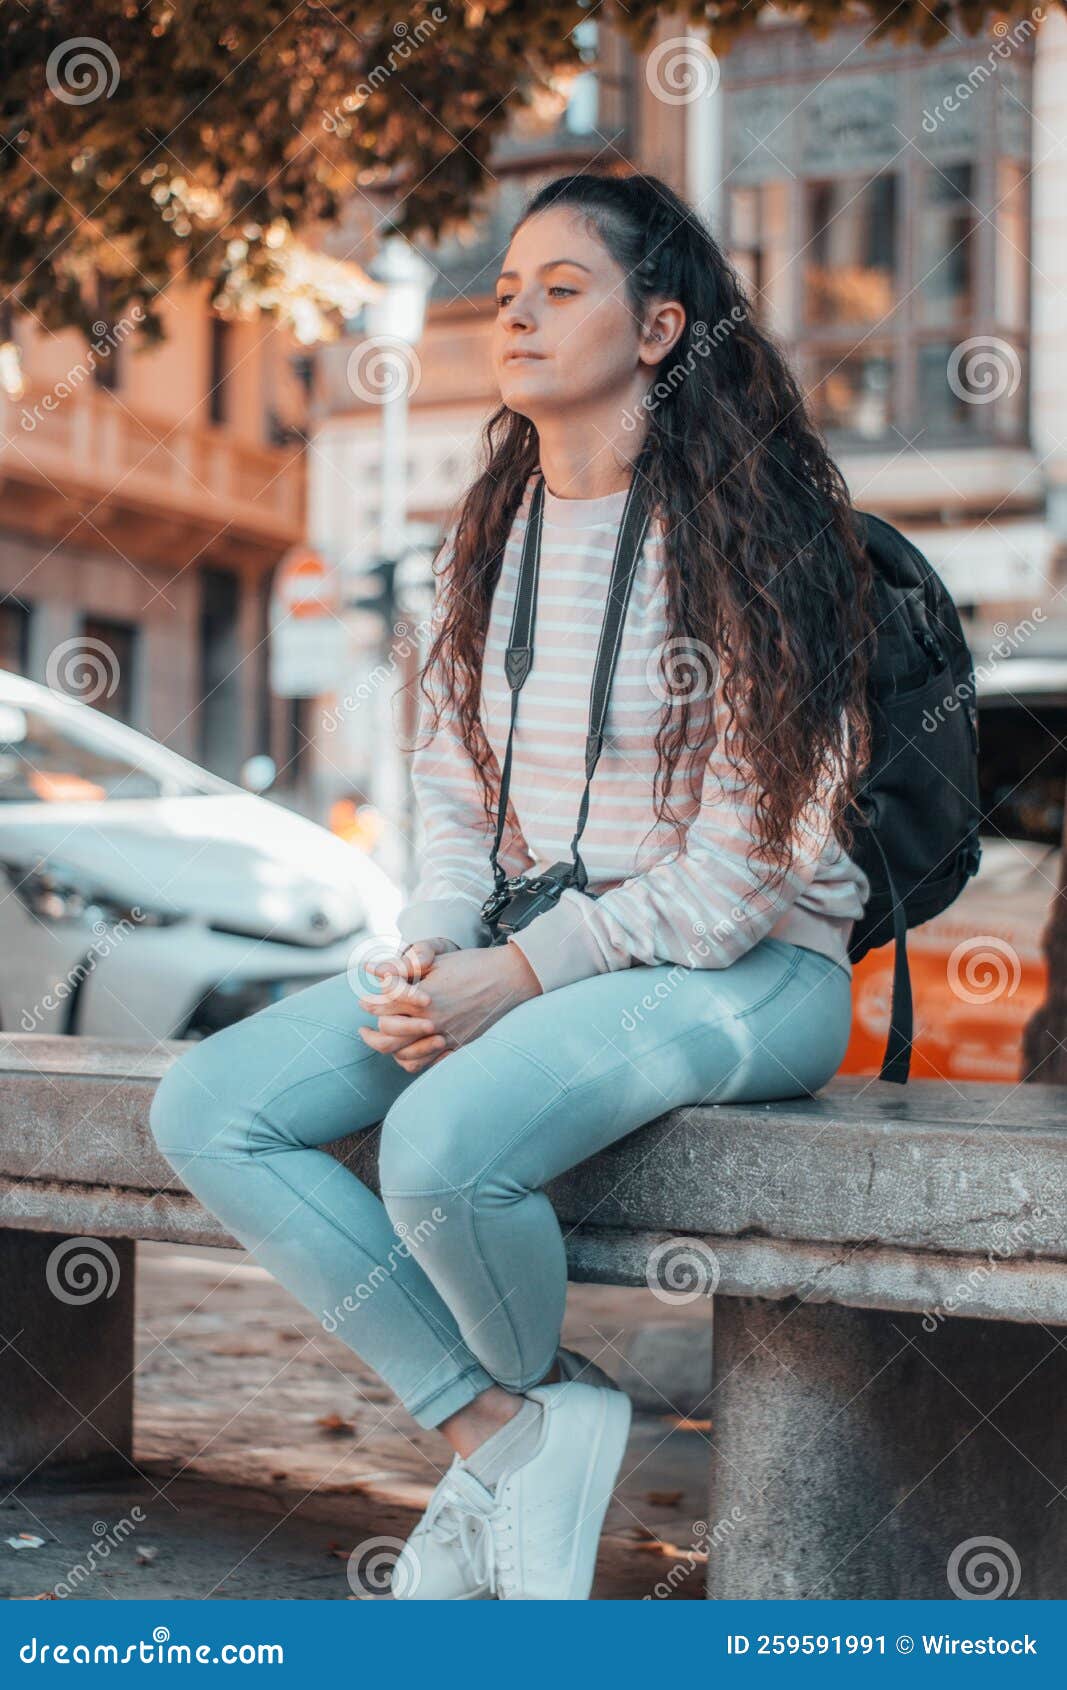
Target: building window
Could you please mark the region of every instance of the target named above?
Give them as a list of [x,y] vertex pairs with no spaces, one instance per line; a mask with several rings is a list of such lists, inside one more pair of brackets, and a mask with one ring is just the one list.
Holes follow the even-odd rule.
[[29,655],[30,607],[11,596],[0,601],[0,669],[24,675],[28,673]]
[[1028,138],[1032,44],[1026,40],[983,81],[967,76],[974,65],[954,41],[933,50],[875,42],[841,29],[819,42],[789,25],[737,46],[722,63],[727,154],[726,230],[729,257],[745,281],[762,324],[784,344],[830,447],[1025,443],[1029,249]]
[[639,60],[619,32],[590,17],[576,23],[572,35],[586,69],[577,71],[568,84],[545,99],[516,107],[505,132],[495,142],[491,161],[495,185],[483,209],[476,210],[459,230],[422,249],[433,265],[435,278],[430,297],[433,303],[464,297],[474,300],[491,296],[513,225],[534,193],[550,180],[567,171],[580,171],[594,162],[598,168],[624,170],[634,138]]
[[238,574],[230,569],[204,565],[199,574],[200,597],[198,631],[199,662],[197,724],[197,759],[202,765],[225,778],[237,780],[244,750],[241,702],[240,587]]
[[214,425],[226,425],[230,420],[230,378],[232,370],[232,323],[227,319],[213,315],[210,319],[209,343],[208,406],[210,422]]
[[314,393],[316,363],[314,353],[294,353],[289,360],[294,379],[302,391],[305,400],[311,401]]
[[631,120],[633,53],[610,28],[604,28],[597,18],[591,17],[578,21],[571,32],[571,40],[585,69],[576,69],[569,78],[526,105],[515,107],[507,134],[497,148],[500,159],[524,152],[549,152],[572,145],[585,146],[595,142],[620,141]]
[[121,383],[121,340],[116,331],[116,324],[112,314],[112,286],[109,278],[99,272],[96,279],[95,322],[92,344],[92,380],[99,389],[112,392],[117,391]]
[[309,746],[311,742],[313,730],[312,709],[315,700],[301,697],[291,697],[284,700],[285,732],[282,767],[279,773],[279,786],[289,790],[297,789],[307,766]]
[[[600,87],[596,68],[590,68],[576,76],[571,86],[560,126],[565,133],[577,136],[595,134],[600,114]],[[584,19],[577,24],[572,33],[572,39],[584,62],[595,67],[598,55],[598,25],[595,19]]]
[[896,176],[890,173],[868,178],[846,176],[804,184],[805,244],[802,275],[804,327],[813,332],[841,324],[850,328],[875,327],[892,315],[897,293],[898,217]]
[[79,690],[77,696],[110,717],[134,726],[135,673],[139,630],[135,624],[97,617],[86,617],[83,622],[84,657],[82,670],[75,659],[70,665],[71,674],[83,672],[90,683]]

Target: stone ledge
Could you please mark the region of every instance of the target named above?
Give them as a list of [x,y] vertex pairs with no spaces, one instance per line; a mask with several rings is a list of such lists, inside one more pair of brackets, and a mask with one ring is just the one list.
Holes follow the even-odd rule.
[[[720,1295],[788,1299],[929,1314],[934,1319],[955,1316],[1067,1325],[1067,1262],[887,1248],[874,1241],[824,1246],[761,1238],[736,1239],[688,1233],[714,1263]],[[96,1237],[125,1237],[229,1248],[241,1247],[191,1195],[174,1191],[148,1196],[142,1193],[47,1182],[0,1180],[0,1226]],[[565,1236],[569,1277],[575,1282],[643,1286],[653,1250],[680,1236],[677,1231],[635,1232],[578,1227],[569,1227]]]
[[[1045,1085],[1005,1086],[914,1081],[904,1088],[839,1076],[817,1096],[766,1104],[722,1104],[676,1110],[649,1123],[551,1182],[546,1189],[568,1237],[572,1277],[626,1284],[643,1284],[648,1249],[670,1237],[694,1237],[714,1253],[725,1295],[796,1296],[857,1306],[1067,1324],[1067,1088]],[[9,1227],[225,1245],[235,1242],[184,1189],[150,1134],[147,1113],[156,1084],[183,1043],[150,1050],[140,1044],[27,1034],[0,1035],[0,1224]],[[370,1128],[324,1147],[377,1191],[378,1128]]]

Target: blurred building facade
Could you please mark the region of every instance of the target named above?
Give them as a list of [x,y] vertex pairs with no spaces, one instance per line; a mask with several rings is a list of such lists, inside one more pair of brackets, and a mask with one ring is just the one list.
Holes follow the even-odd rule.
[[[386,538],[383,408],[362,370],[359,328],[314,357],[268,320],[229,321],[211,311],[203,290],[177,285],[166,299],[166,341],[142,351],[136,325],[101,318],[99,355],[90,362],[78,334],[45,335],[28,318],[0,319],[0,665],[62,686],[232,779],[250,754],[268,752],[279,766],[278,793],[323,820],[334,800],[404,792],[399,777],[380,782],[396,727],[411,730],[428,561],[478,460],[480,428],[495,402],[488,350],[495,279],[514,219],[543,180],[580,168],[647,169],[663,176],[697,206],[747,282],[762,323],[785,347],[858,506],[885,514],[918,542],[945,578],[969,625],[976,658],[1007,628],[1036,651],[1067,652],[1067,326],[1059,301],[1067,279],[1067,18],[1038,11],[975,40],[952,36],[935,48],[870,42],[858,26],[817,40],[799,24],[771,18],[716,63],[697,38],[663,29],[642,58],[591,19],[578,27],[589,69],[515,119],[493,158],[491,196],[462,232],[423,253],[434,271],[427,324],[412,361],[404,453],[407,523],[402,545]],[[339,574],[348,653],[342,687],[314,700],[272,697],[268,640],[271,579],[286,550],[307,539]],[[374,259],[389,195],[355,199],[328,250],[358,267]]]
[[[747,282],[762,322],[789,355],[857,506],[888,516],[924,549],[959,603],[975,652],[1020,623],[1041,650],[1067,651],[1067,326],[1061,306],[1067,263],[1067,22],[1058,12],[997,27],[988,38],[951,37],[936,48],[868,41],[859,27],[817,40],[798,24],[770,20],[716,63],[696,39],[663,32],[641,61],[610,36],[600,41],[601,67],[572,85],[562,112],[525,114],[495,158],[492,202],[463,237],[424,251],[436,270],[428,321],[411,387],[406,469],[413,540],[433,541],[477,464],[480,426],[495,403],[487,348],[495,279],[515,215],[539,183],[572,168],[638,167],[660,174],[695,203]],[[354,583],[374,559],[382,475],[380,409],[352,378],[355,337],[320,353],[309,511],[312,538]],[[358,777],[381,751],[380,718],[355,710],[334,758]],[[365,262],[373,248],[372,222],[361,204],[338,236],[345,254]],[[353,644],[354,679],[382,661],[374,634],[361,660],[358,630]]]
[[307,758],[309,701],[272,699],[269,688],[267,629],[271,572],[286,549],[304,538],[306,522],[304,434],[310,366],[293,339],[267,320],[228,320],[213,312],[202,289],[176,285],[162,302],[166,338],[160,346],[144,347],[135,321],[101,318],[91,347],[76,333],[46,334],[24,315],[0,324],[4,355],[0,449],[0,665],[68,691],[228,778],[236,780],[247,756],[267,752],[279,766],[278,793],[298,796]]

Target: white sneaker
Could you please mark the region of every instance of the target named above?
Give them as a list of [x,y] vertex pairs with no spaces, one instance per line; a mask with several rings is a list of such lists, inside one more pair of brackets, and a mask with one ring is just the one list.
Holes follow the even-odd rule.
[[[391,1571],[390,1586],[394,1599],[464,1600],[494,1598],[491,1575],[493,1557],[487,1523],[496,1507],[496,1498],[463,1464],[457,1455],[433,1492],[426,1510],[413,1530]],[[581,1354],[561,1347],[556,1351],[563,1382],[578,1380],[587,1385],[621,1394],[620,1388],[602,1368]]]
[[600,1531],[626,1448],[632,1409],[626,1393],[573,1380],[530,1388],[525,1396],[542,1403],[544,1414],[540,1444],[532,1457],[499,1480],[494,1492],[495,1507],[490,1519],[493,1547],[490,1581],[499,1599],[587,1600],[593,1581]]
[[491,1577],[493,1549],[489,1520],[497,1505],[494,1495],[464,1467],[458,1454],[433,1491],[428,1505],[397,1558],[390,1575],[390,1588],[394,1599],[450,1600],[491,1599],[494,1594]]

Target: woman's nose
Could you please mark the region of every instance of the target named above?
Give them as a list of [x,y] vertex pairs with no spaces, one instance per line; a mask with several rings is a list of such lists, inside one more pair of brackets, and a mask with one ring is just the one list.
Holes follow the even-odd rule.
[[528,332],[533,326],[533,314],[527,302],[519,298],[514,298],[503,311],[503,321],[506,328],[517,333]]

